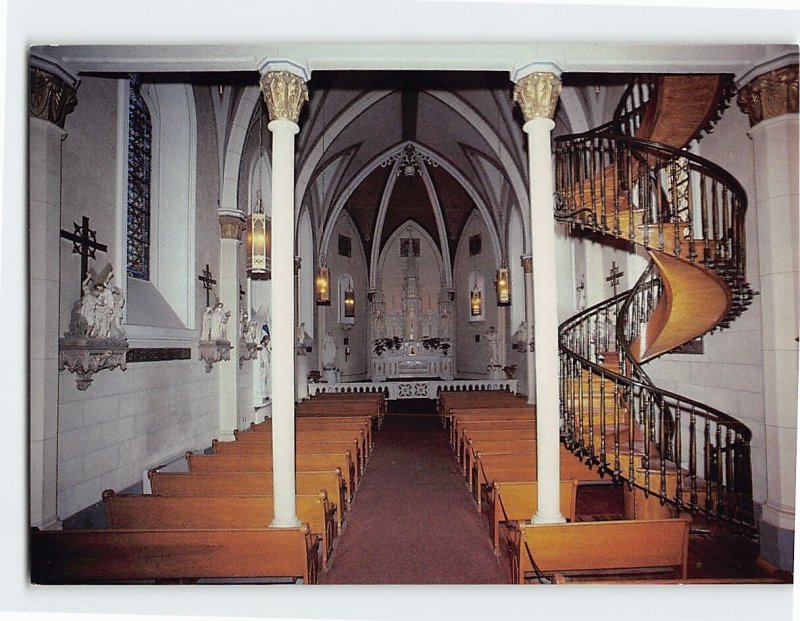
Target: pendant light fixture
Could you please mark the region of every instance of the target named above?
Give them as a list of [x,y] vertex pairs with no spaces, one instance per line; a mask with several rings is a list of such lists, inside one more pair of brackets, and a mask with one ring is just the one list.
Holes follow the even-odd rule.
[[495,281],[497,297],[497,306],[509,306],[511,303],[511,296],[509,271],[504,262],[497,271],[496,281]]
[[352,285],[352,279],[349,279],[348,286],[344,294],[344,317],[349,318],[355,318],[355,302],[354,291]]
[[263,103],[259,102],[259,155],[256,161],[258,168],[258,189],[256,193],[256,202],[251,211],[245,219],[246,270],[251,279],[267,280],[271,279],[271,220],[265,216],[261,194],[262,188],[262,170],[261,160],[263,156],[263,142],[262,131]]

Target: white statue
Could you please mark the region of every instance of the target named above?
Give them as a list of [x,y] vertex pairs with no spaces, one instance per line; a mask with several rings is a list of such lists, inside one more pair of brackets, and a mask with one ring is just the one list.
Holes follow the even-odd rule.
[[124,295],[121,289],[110,284],[114,273],[111,267],[108,263],[98,276],[92,269],[81,284],[82,294],[81,299],[74,304],[70,324],[70,330],[66,336],[84,338],[125,340],[126,334],[122,327],[122,310],[124,306]]
[[223,302],[219,302],[211,309],[210,318],[209,340],[218,340],[227,341],[227,322],[230,317],[230,311],[223,311]]
[[207,341],[211,339],[211,324],[213,311],[213,307],[207,307],[203,312],[201,328],[200,341]]
[[240,335],[243,342],[248,345],[256,345],[255,322],[249,319],[247,312],[242,309],[240,312]]
[[521,351],[526,351],[528,342],[528,335],[527,324],[524,319],[519,325],[519,326],[513,337],[512,344],[516,346],[515,348]]
[[489,366],[494,367],[499,365],[498,335],[493,325],[486,334],[485,337],[489,360]]
[[114,286],[112,290],[113,306],[112,320],[110,330],[110,337],[116,339],[126,339],[126,333],[122,327],[123,311],[125,301],[122,289],[118,287]]
[[271,348],[270,339],[268,334],[264,334],[261,341],[258,354],[260,369],[262,392],[262,396],[265,400],[270,397],[271,389]]
[[328,370],[335,369],[336,359],[336,344],[334,339],[330,330],[328,330],[323,340],[322,351],[322,357],[323,369]]

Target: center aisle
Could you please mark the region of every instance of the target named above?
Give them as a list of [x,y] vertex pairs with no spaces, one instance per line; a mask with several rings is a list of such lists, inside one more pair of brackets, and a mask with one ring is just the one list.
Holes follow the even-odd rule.
[[447,433],[436,416],[391,414],[386,416],[382,430],[374,432],[374,449],[344,528],[331,559],[331,568],[319,579],[322,584],[506,584],[505,572],[495,556],[487,533],[451,450]]

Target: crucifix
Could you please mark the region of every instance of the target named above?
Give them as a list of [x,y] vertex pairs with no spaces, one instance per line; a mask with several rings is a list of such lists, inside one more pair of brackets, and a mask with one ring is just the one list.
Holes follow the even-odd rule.
[[619,269],[615,262],[616,261],[612,262],[612,267],[609,276],[606,278],[607,282],[610,282],[614,292],[614,297],[618,296],[617,295],[617,290],[620,278],[624,275],[624,272],[619,271]]
[[241,283],[239,283],[239,296],[240,300],[243,300],[246,293],[244,289],[242,287]]
[[209,307],[210,305],[210,293],[213,285],[217,283],[217,280],[212,279],[212,275],[208,264],[207,263],[201,277],[200,275],[198,278],[202,283],[203,281],[203,286],[206,291],[206,306]]
[[96,249],[107,253],[107,246],[96,241],[96,230],[89,229],[89,218],[83,215],[81,226],[73,222],[74,231],[73,233],[63,230],[60,231],[60,237],[72,241],[73,245],[72,253],[80,254],[81,258],[81,274],[80,281],[82,284],[88,274],[88,258],[96,259]]

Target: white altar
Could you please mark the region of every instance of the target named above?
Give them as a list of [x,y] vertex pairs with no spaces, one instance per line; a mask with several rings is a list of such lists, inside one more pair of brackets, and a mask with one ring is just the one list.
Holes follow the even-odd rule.
[[[427,259],[428,271],[420,275],[418,261],[420,246],[417,230],[409,226],[398,258],[393,258],[393,275],[387,283],[388,292],[379,283],[370,298],[371,335],[374,340],[369,369],[370,379],[375,382],[397,379],[453,380],[455,372],[455,356],[449,336],[452,332],[452,301],[442,286],[441,275],[431,276],[429,267],[437,262]],[[425,253],[427,248],[422,245],[422,260],[426,260]],[[402,275],[402,291],[397,287]],[[400,305],[395,303],[400,292]]]

